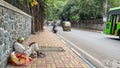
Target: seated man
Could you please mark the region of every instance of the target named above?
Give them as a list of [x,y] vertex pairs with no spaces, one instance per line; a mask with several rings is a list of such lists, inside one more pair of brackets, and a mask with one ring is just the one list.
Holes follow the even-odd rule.
[[40,52],[39,53],[39,48],[37,43],[34,42],[30,43],[29,47],[27,48],[25,48],[22,44],[24,40],[24,38],[22,37],[20,37],[16,40],[18,41],[14,43],[14,49],[16,53],[26,54],[30,56],[36,53],[37,53],[37,56],[40,57],[44,57],[46,55],[44,54]]

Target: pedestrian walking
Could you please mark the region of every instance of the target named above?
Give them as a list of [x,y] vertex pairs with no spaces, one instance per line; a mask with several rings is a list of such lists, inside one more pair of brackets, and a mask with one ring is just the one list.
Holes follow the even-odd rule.
[[52,31],[54,32],[52,33],[57,33],[58,29],[57,31],[57,23],[58,22],[54,21]]

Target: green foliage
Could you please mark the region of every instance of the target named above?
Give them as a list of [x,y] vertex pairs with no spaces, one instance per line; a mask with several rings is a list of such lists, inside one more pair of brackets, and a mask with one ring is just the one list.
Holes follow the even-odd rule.
[[[46,19],[49,20],[53,20],[57,19],[68,20],[77,21],[87,19],[91,19],[102,18],[103,14],[104,16],[105,9],[104,7],[106,0],[42,0],[40,1],[44,1],[45,4],[44,9],[45,7],[45,12],[44,12],[46,16]],[[120,6],[120,0],[108,0],[108,9],[112,7],[116,7]],[[32,3],[34,0],[21,0],[21,2],[28,1],[30,3]],[[36,0],[37,1],[39,0]]]
[[32,7],[36,5],[38,5],[38,1],[36,0],[21,0],[19,1],[23,4],[26,2],[30,3]]
[[31,3],[33,1],[34,0],[29,0],[27,1]]
[[91,19],[102,18],[104,10],[104,8],[100,6],[103,6],[104,0],[69,0],[69,1],[66,6],[65,6],[62,14],[61,15],[62,19],[65,20],[79,21],[81,19]]
[[45,12],[46,16],[47,21],[48,20],[52,20],[59,19],[59,17],[62,11],[63,11],[63,7],[64,7],[68,0],[48,0],[46,1],[47,7]]
[[120,0],[108,0],[109,6],[108,5],[109,8],[113,7],[117,7],[120,6]]
[[61,16],[62,20],[71,20],[75,21],[79,19],[79,14],[78,16],[79,10],[79,3],[75,0],[69,0],[69,1],[64,8],[62,14],[61,12]]
[[75,16],[71,16],[70,19],[70,20],[74,21],[78,21],[79,19],[79,15],[73,15]]
[[[104,1],[103,0],[84,0],[84,1],[81,1],[80,7],[81,6],[81,12],[80,12],[80,15],[82,19],[95,19],[95,18],[102,17],[103,14],[103,7],[100,7],[103,6],[103,3]],[[82,15],[82,16],[81,16]]]

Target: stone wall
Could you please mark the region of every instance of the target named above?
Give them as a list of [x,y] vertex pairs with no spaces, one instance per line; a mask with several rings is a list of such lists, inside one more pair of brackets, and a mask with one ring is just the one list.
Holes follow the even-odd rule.
[[97,20],[93,21],[95,20],[84,20],[77,23],[72,24],[72,26],[77,27],[90,29],[101,30],[105,29],[104,28],[104,24],[102,20],[103,19],[99,20],[101,19]]
[[85,24],[87,23],[82,23],[78,26],[82,28],[92,29],[99,30],[103,30],[104,28],[104,24],[100,23],[91,23],[93,24],[89,23]]
[[[14,9],[15,7],[12,9],[10,8],[12,7],[8,8],[10,7],[5,5],[7,4],[3,5],[2,6],[3,2],[2,4],[0,3],[0,68],[5,68],[6,65],[8,60],[9,55],[13,48],[13,44],[19,36],[21,36],[25,38],[26,39],[28,38],[31,33],[31,16],[28,15],[18,9],[16,9],[18,10]],[[0,1],[1,2],[2,2],[4,1]]]

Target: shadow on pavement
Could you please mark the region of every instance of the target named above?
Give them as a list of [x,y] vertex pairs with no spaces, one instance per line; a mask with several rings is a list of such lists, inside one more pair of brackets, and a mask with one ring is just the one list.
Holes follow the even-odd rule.
[[120,39],[118,38],[108,38],[108,39],[120,41]]

